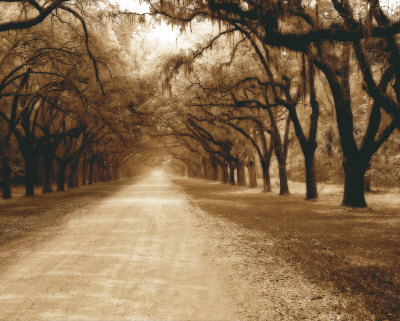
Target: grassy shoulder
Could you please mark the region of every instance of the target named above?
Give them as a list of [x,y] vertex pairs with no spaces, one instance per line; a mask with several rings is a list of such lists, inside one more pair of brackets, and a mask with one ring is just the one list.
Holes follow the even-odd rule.
[[[324,194],[320,201],[313,202],[305,201],[303,196],[297,195],[282,197],[271,194],[264,194],[246,189],[202,180],[176,179],[174,182],[182,187],[185,192],[190,195],[199,207],[210,215],[227,219],[249,229],[256,229],[265,233],[266,239],[273,239],[275,245],[274,250],[277,256],[291,262],[310,279],[320,284],[332,287],[347,297],[353,297],[354,301],[363,302],[374,320],[400,320],[400,209],[396,202],[391,202],[386,194],[374,193],[369,202],[370,207],[366,209],[351,209],[339,207],[341,194]],[[387,198],[387,202],[381,201]]]

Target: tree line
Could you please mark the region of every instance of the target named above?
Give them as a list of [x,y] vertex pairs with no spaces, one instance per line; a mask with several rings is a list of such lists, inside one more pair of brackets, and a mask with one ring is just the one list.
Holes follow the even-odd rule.
[[[118,22],[105,16],[110,14],[98,7],[96,2],[77,1],[73,2],[56,0],[47,2],[27,1],[0,1],[1,9],[4,19],[0,25],[0,135],[1,178],[3,199],[12,198],[12,183],[25,182],[25,195],[34,195],[34,185],[41,185],[43,193],[53,192],[52,182],[56,181],[57,191],[64,191],[66,185],[70,188],[99,181],[119,178],[128,168],[124,166],[137,149],[142,124],[141,113],[137,110],[139,102],[148,88],[140,94],[135,94],[135,88],[139,90],[144,86],[139,80],[128,76],[124,68],[128,63],[122,56],[126,39],[119,37]],[[109,13],[114,8],[108,8]]]
[[202,174],[210,171],[194,156],[203,153],[210,163],[209,167],[215,171],[217,165],[223,170],[224,181],[228,181],[226,170],[230,169],[230,182],[233,183],[233,169],[237,170],[238,186],[243,184],[243,167],[248,164],[250,174],[255,152],[262,167],[265,191],[270,190],[269,171],[271,155],[275,155],[279,167],[280,195],[289,194],[286,167],[292,128],[304,162],[307,200],[318,198],[315,155],[319,144],[326,147],[324,158],[332,158],[333,136],[337,135],[344,179],[343,206],[366,207],[364,191],[368,184],[365,175],[371,166],[371,161],[384,143],[394,144],[394,156],[398,155],[400,120],[400,67],[398,34],[400,30],[399,11],[386,12],[378,0],[354,1],[349,0],[297,1],[173,1],[149,1],[153,14],[163,17],[171,24],[184,28],[188,25],[208,21],[218,26],[219,31],[208,38],[203,45],[189,52],[176,54],[166,64],[167,87],[177,101],[171,101],[172,110],[180,108],[179,120],[174,116],[164,128],[163,135],[181,137],[183,151],[173,153],[194,155],[183,161],[193,173],[198,166]]
[[[43,193],[52,191],[52,181],[56,181],[58,190],[97,180],[118,177],[122,168],[167,162],[183,173],[182,163],[191,176],[218,179],[231,184],[256,186],[257,182],[256,170],[259,164],[262,174],[264,192],[271,191],[271,164],[276,161],[281,195],[289,195],[288,177],[293,177],[295,165],[304,172],[307,199],[318,198],[317,182],[326,176],[343,175],[343,206],[366,207],[364,191],[381,172],[398,168],[400,115],[399,108],[400,97],[398,35],[400,29],[399,12],[385,10],[377,0],[267,1],[164,1],[147,1],[151,12],[142,15],[120,11],[118,7],[96,1],[19,1],[0,1],[4,18],[0,24],[0,150],[3,198],[11,198],[11,183],[23,175],[27,195],[33,195],[35,184],[41,183]],[[201,41],[190,49],[155,57],[145,38],[149,21],[163,19],[176,27],[205,29],[197,35]],[[379,157],[385,160],[377,168]],[[162,67],[165,77],[160,77]]]

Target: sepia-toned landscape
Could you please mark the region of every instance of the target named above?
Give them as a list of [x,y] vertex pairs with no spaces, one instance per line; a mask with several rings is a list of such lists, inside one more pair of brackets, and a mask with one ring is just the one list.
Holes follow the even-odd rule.
[[0,320],[361,320],[400,320],[400,4],[397,0],[57,0],[0,0],[0,242]]

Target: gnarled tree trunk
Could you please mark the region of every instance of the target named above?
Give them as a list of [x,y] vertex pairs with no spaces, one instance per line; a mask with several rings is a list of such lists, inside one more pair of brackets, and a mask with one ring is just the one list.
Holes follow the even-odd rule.
[[64,161],[58,161],[58,165],[59,169],[58,171],[57,186],[57,191],[64,191],[65,189],[65,173],[68,162]]
[[69,188],[73,188],[75,185],[74,186],[75,175],[77,168],[75,161],[71,162],[69,169],[69,171],[67,183],[67,187]]
[[343,166],[345,174],[344,194],[343,198],[342,205],[346,206],[355,207],[366,207],[367,205],[365,200],[364,191],[364,176],[366,171],[367,165],[357,164],[352,163],[344,161]]
[[49,193],[53,192],[52,186],[51,183],[51,176],[53,168],[53,157],[52,153],[48,151],[44,151],[43,160],[43,180],[42,193]]
[[286,166],[286,162],[284,162],[278,164],[279,172],[280,190],[280,191],[279,195],[281,196],[290,194],[289,191],[288,183]]
[[235,180],[235,167],[231,162],[229,165],[229,183],[232,185],[236,185]]
[[245,164],[244,162],[239,160],[237,168],[237,185],[240,186],[246,186],[246,179],[245,168]]
[[229,177],[228,164],[225,164],[221,166],[222,170],[222,182],[225,184],[229,184]]
[[247,166],[249,178],[249,187],[252,188],[256,188],[257,186],[257,177],[256,172],[254,159],[252,159],[248,162]]
[[262,161],[261,165],[262,169],[263,177],[263,191],[264,193],[271,192],[272,188],[271,189],[270,171],[270,161]]
[[218,163],[214,160],[216,159],[210,158],[211,172],[211,179],[217,181],[218,179]]
[[307,200],[316,199],[318,198],[317,185],[316,179],[315,160],[315,156],[314,152],[308,154],[304,154],[305,158],[306,180],[306,198]]
[[26,190],[25,194],[26,196],[30,196],[34,195],[34,189],[35,173],[35,169],[36,167],[34,163],[34,158],[31,156],[25,156],[25,184]]
[[3,178],[2,187],[2,195],[3,199],[10,199],[12,198],[11,185],[11,177],[10,179],[11,172],[10,161],[8,156],[3,154],[2,159],[2,174]]
[[94,173],[93,179],[93,183],[97,183],[99,181],[100,175],[100,165],[99,167],[98,163],[95,163],[93,167],[93,175]]
[[88,162],[85,160],[83,160],[82,163],[82,169],[81,182],[83,186],[87,184],[87,166]]
[[95,162],[91,161],[89,163],[89,171],[88,180],[88,184],[91,185],[93,184],[94,179],[93,175],[94,177],[94,163]]

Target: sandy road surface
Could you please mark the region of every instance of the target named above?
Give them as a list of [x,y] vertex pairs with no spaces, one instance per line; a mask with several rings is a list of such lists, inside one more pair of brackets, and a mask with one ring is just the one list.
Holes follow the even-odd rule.
[[73,320],[172,319],[177,320],[200,319],[206,320],[235,319],[234,306],[221,277],[221,272],[207,261],[207,236],[199,234],[195,216],[190,213],[190,207],[183,206],[187,201],[185,195],[166,178],[151,177],[126,188],[102,202],[89,207],[71,218],[64,226],[46,231],[46,239],[35,246],[20,250],[19,259],[0,273],[0,320],[31,319],[58,320]]
[[281,259],[274,254],[274,241],[263,233],[245,229],[225,220],[216,218],[201,210],[195,201],[183,191],[181,186],[185,179],[172,179],[165,177],[148,177],[105,197],[102,201],[96,204],[90,204],[67,215],[63,224],[46,228],[16,243],[0,248],[0,260],[5,263],[0,266],[0,320],[266,320],[270,321],[281,320],[289,321],[310,320],[330,321],[347,320],[367,320],[353,317],[345,311],[347,304],[340,295],[320,286],[304,277],[292,264]]

